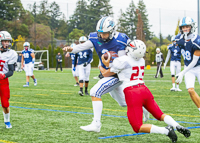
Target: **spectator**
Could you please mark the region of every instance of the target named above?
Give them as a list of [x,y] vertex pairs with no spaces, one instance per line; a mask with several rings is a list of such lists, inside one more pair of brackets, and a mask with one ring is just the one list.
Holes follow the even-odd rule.
[[21,67],[21,63],[22,55],[21,53],[18,54],[17,65],[17,70],[16,68],[17,72],[21,72],[22,71]]
[[54,72],[57,72],[58,66],[59,65],[60,65],[60,69],[63,73],[62,68],[62,54],[61,56],[60,51],[56,56],[56,60],[57,62],[56,67],[56,71]]

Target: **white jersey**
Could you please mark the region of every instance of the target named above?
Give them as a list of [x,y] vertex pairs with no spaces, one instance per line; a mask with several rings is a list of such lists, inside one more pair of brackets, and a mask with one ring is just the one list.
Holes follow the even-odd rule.
[[1,53],[0,51],[0,72],[3,72],[5,74],[9,71],[8,66],[8,65],[13,64],[17,62],[18,55],[17,54],[14,50],[10,49],[8,51]]
[[118,74],[119,80],[122,81],[123,81],[123,89],[130,86],[139,84],[140,83],[144,83],[143,79],[144,73],[145,60],[142,58],[138,61],[137,61],[130,57],[126,55],[119,57],[114,60],[112,64],[110,64],[110,71]]

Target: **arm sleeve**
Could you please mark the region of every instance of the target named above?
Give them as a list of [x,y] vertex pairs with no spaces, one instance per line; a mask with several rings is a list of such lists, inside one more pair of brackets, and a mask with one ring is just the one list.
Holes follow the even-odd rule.
[[93,60],[93,55],[92,50],[90,50],[88,62],[87,60],[87,63],[91,63]]
[[193,55],[193,59],[191,63],[182,71],[183,73],[184,74],[191,69],[196,65],[199,59],[199,56],[197,56]]
[[78,54],[75,54],[74,61],[74,66],[75,68],[77,64]]
[[9,71],[5,74],[5,78],[7,78],[13,75],[15,69],[15,65],[14,67],[15,64],[10,64],[8,65],[8,69]]
[[17,57],[18,59],[17,53],[14,51],[12,54],[12,56],[8,62],[8,65],[13,64],[15,64],[17,61]]
[[126,55],[125,50],[120,50],[119,52],[118,50],[118,55],[119,57],[125,55]]
[[79,44],[73,47],[72,53],[77,53],[81,51],[93,48],[93,43],[89,40],[81,44]]
[[167,64],[169,60],[171,54],[171,50],[168,50],[168,52],[165,62]]

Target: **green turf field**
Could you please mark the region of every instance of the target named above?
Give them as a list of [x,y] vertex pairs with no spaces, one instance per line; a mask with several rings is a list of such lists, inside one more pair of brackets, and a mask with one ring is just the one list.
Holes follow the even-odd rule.
[[[80,129],[80,126],[90,124],[93,117],[92,113],[93,113],[91,100],[91,96],[84,96],[82,97],[78,95],[79,87],[74,87],[75,82],[72,76],[71,69],[64,69],[64,73],[59,71],[55,73],[55,70],[45,71],[33,71],[38,81],[38,85],[34,87],[32,79],[29,88],[23,88],[23,84],[25,84],[25,73],[15,73],[13,77],[10,78],[10,84],[11,96],[10,100],[11,112],[11,123],[13,127],[12,129],[6,129],[3,120],[3,113],[1,117],[0,128],[0,142],[13,143],[11,142],[30,143],[34,142],[41,143],[61,143],[59,142],[67,143],[71,142],[76,143],[83,142],[87,143],[106,142],[112,142],[119,143],[126,142],[128,143],[133,142],[137,143],[162,142],[170,142],[170,139],[164,135],[152,134],[147,134],[141,135],[120,137],[101,139],[98,137],[104,137],[131,134],[135,134],[132,129],[126,117],[126,107],[120,107],[117,102],[112,99],[108,93],[102,97],[103,105],[102,127],[100,133],[86,132]],[[150,70],[145,70],[145,74],[144,79],[147,86],[152,92],[158,104],[163,112],[172,116],[176,121],[189,122],[191,123],[179,123],[186,127],[193,127],[200,126],[200,115],[197,108],[191,100],[187,91],[185,88],[185,82],[181,83],[180,88],[184,91],[180,92],[171,92],[170,89],[172,87],[169,67],[164,70],[164,78],[159,78],[157,79],[153,78],[156,70],[154,67]],[[176,131],[179,143],[184,142],[200,142],[200,128],[191,129],[191,136],[187,139],[181,134]],[[89,90],[98,80],[93,79],[93,77],[98,75],[98,69],[92,69],[90,77]],[[160,126],[167,126],[165,123],[153,120],[148,120],[147,124],[154,124]],[[200,94],[200,85],[196,81],[196,92]],[[154,119],[151,115],[150,119]]]

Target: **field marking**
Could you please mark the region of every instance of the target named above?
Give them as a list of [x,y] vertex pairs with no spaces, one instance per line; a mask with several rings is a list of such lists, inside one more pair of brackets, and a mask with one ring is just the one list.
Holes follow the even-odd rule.
[[59,93],[62,94],[73,94],[71,93]]
[[37,95],[48,96],[50,95],[47,94],[35,94]]
[[17,142],[13,142],[4,140],[0,140],[0,142],[7,143],[15,143]]
[[[21,102],[10,101],[10,103],[24,104],[33,105],[49,106],[52,107],[63,107],[70,108],[85,109],[89,109],[93,110],[94,109],[90,107],[86,107],[74,106],[70,106],[58,105],[44,104],[35,103]],[[191,115],[187,115],[177,114],[166,113],[164,114],[176,116],[191,117],[200,117],[200,116]],[[108,111],[112,111],[123,112],[127,112],[127,110],[118,110],[108,109],[104,109],[102,110]]]
[[[143,135],[148,134],[150,133],[137,133],[133,134],[129,134],[119,135],[110,136],[102,137],[98,137],[98,139],[104,139],[115,138],[119,137],[132,136]],[[188,129],[193,129],[200,128],[200,126],[196,126],[192,127],[185,127]]]
[[169,95],[152,95],[155,97],[161,97],[159,96],[166,97],[176,97],[187,98],[191,98],[188,96],[181,96]]
[[[10,106],[10,107],[23,109],[36,110],[47,111],[62,112],[71,113],[80,114],[84,114],[93,115],[93,113],[78,112],[70,111],[55,110],[50,109],[46,109],[34,108],[24,107],[14,106]],[[123,118],[127,118],[127,116],[120,116],[114,115],[102,114],[102,116],[113,117]],[[195,124],[200,124],[200,123],[191,122],[179,121],[175,121],[180,123]],[[151,120],[157,120],[155,119],[148,119]]]
[[[12,88],[11,86],[11,90],[14,89],[27,90],[34,90],[45,91],[49,91],[62,92],[67,92],[65,91],[67,90],[52,90],[38,89],[33,89],[35,88],[32,89],[28,88],[30,89],[24,88]],[[73,92],[71,91],[67,91],[68,92]]]

